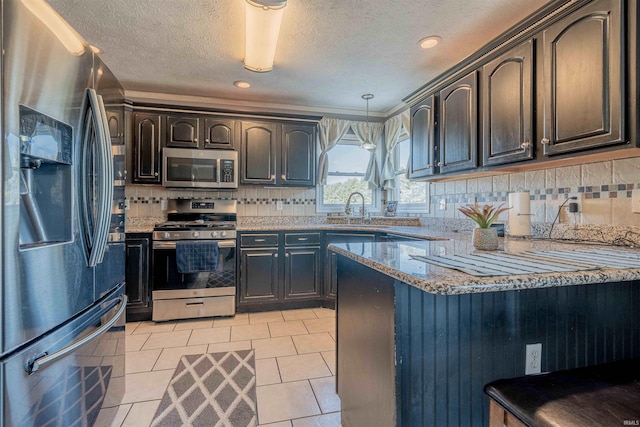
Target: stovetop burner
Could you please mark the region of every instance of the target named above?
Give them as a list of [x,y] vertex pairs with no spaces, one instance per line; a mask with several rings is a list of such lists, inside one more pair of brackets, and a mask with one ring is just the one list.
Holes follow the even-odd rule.
[[164,223],[158,224],[154,227],[154,230],[162,231],[183,230],[212,229],[220,229],[231,230],[236,228],[236,221],[216,221],[194,220],[192,221],[169,221]]

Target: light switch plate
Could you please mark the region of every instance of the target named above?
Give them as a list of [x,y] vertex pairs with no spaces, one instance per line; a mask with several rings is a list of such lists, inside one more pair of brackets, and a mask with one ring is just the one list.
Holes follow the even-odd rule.
[[640,213],[640,189],[636,189],[632,190],[632,201],[631,199],[632,211],[634,213]]
[[446,199],[440,199],[439,202],[439,210],[446,210]]

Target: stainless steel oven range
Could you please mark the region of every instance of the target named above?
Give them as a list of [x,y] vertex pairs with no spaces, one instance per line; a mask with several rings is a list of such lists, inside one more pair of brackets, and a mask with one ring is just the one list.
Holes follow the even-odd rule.
[[[236,290],[236,202],[223,200],[179,200],[172,203],[176,209],[168,214],[168,221],[154,226],[153,239],[153,281],[152,296],[153,302],[152,321],[219,316],[231,316],[235,314]],[[213,242],[217,243],[217,258],[214,254],[215,261],[204,271],[192,271],[179,268],[179,263],[184,261],[185,253],[178,253],[188,247],[188,256],[200,257],[197,251],[210,249]]]

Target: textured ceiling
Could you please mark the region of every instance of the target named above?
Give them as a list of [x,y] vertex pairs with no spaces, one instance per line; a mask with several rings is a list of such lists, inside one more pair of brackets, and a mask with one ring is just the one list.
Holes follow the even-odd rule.
[[[351,109],[361,111],[365,104],[361,97],[362,93],[372,93],[376,96],[370,103],[370,111],[385,114],[401,104],[401,99],[478,49],[510,27],[545,4],[549,0],[287,0],[273,71],[262,75],[243,69],[244,41],[244,0],[47,0],[88,42],[103,48],[101,56],[127,90],[208,97],[256,103],[282,104],[306,108],[309,113],[331,109],[343,112]],[[421,50],[417,43],[420,38],[434,34],[440,35],[444,41],[435,49]],[[235,80],[247,80],[252,86],[248,91],[233,87]]]

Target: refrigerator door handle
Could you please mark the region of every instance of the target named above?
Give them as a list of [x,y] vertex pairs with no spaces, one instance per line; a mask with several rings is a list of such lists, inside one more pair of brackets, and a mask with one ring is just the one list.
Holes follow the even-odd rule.
[[111,201],[113,197],[113,172],[111,156],[112,151],[110,138],[108,131],[106,114],[101,96],[97,95],[94,89],[87,89],[88,97],[94,124],[98,141],[98,145],[96,155],[99,161],[99,186],[97,193],[98,202],[96,223],[93,239],[93,246],[89,258],[89,267],[93,267],[102,262],[108,238],[111,208]]
[[[127,298],[126,295],[121,295],[119,299],[120,306],[115,315],[108,321],[98,329],[91,334],[52,354],[44,353],[36,358],[28,360],[24,368],[26,372],[30,375],[42,368],[43,368],[73,352],[80,347],[83,346],[97,338],[111,328],[123,314],[126,309]],[[114,303],[107,311],[117,305]]]
[[97,95],[97,115],[101,122],[101,129],[102,141],[100,141],[102,170],[101,191],[100,211],[101,213],[100,219],[102,227],[98,236],[99,242],[98,252],[96,262],[101,264],[107,247],[111,219],[113,195],[113,180],[114,182],[111,138],[108,129],[108,119],[104,105],[102,96]]

